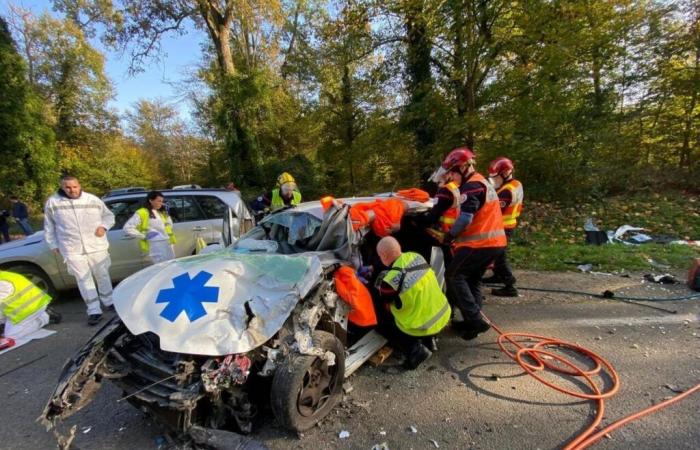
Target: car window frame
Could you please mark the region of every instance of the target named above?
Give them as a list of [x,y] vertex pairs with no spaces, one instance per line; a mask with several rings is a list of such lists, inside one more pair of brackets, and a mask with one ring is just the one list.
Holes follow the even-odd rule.
[[[129,198],[113,199],[106,199],[104,202],[108,209],[114,214],[115,218],[115,224],[110,229],[110,231],[118,230],[122,230],[125,224],[142,205],[145,199],[145,195],[143,198],[137,198],[133,197]],[[136,207],[121,224],[119,223],[118,216],[113,210],[111,206],[117,203],[125,203],[128,202],[133,202],[136,206]]]
[[[230,207],[228,203],[220,197],[216,195],[212,194],[199,194],[192,195],[195,199],[197,205],[205,218],[204,220],[222,220],[226,217],[227,211]],[[216,200],[221,203],[222,207],[222,213],[220,217],[212,216],[208,214],[203,206],[199,203],[201,199],[205,198],[212,198]],[[237,217],[234,210],[233,212],[234,217]]]
[[178,198],[183,199],[183,203],[185,198],[190,198],[192,203],[198,212],[199,217],[197,218],[186,220],[177,220],[177,222],[169,210],[168,212],[171,217],[173,224],[194,222],[207,220],[206,215],[197,202],[194,198],[197,195],[186,195],[175,193],[168,193],[164,195],[165,199],[165,205],[170,200]]

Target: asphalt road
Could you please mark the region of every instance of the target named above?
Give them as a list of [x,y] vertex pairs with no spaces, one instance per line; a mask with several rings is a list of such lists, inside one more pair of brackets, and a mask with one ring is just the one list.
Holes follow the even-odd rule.
[[[350,378],[352,389],[326,420],[300,437],[280,429],[268,418],[253,434],[272,449],[312,449],[335,448],[368,449],[384,442],[389,449],[473,448],[478,449],[557,449],[587,426],[595,411],[589,402],[575,401],[547,388],[526,375],[497,349],[494,331],[467,343],[447,331],[440,339],[440,350],[415,372],[398,372],[395,357],[378,368],[365,366]],[[503,329],[549,335],[579,343],[607,358],[621,375],[621,391],[607,403],[604,424],[669,397],[700,382],[700,300],[654,303],[678,311],[674,315],[635,305],[583,297],[525,292],[519,299],[487,299],[485,313]],[[0,377],[3,402],[0,411],[0,449],[55,449],[55,438],[35,422],[55,384],[62,365],[95,331],[85,324],[84,306],[77,298],[57,303],[65,322],[51,327],[59,333],[0,356],[0,375],[35,359],[33,363]],[[66,426],[79,425],[74,449],[163,449],[164,431],[155,422],[125,402],[118,402],[121,392],[107,382],[90,405],[68,420]],[[700,445],[700,393],[614,433],[596,446],[601,449],[697,449]],[[632,295],[667,296],[689,292],[682,285],[669,288],[639,284],[640,277],[595,276],[588,274],[560,274],[520,273],[521,285],[576,288],[597,292],[610,288]],[[349,433],[348,438],[338,438],[341,430]],[[573,381],[559,378],[562,383],[574,386]]]

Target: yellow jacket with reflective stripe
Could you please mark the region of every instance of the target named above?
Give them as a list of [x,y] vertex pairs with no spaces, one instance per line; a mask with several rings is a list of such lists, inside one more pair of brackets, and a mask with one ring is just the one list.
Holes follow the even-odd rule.
[[391,304],[391,311],[394,316],[397,327],[407,335],[416,336],[430,336],[438,333],[448,324],[451,314],[451,309],[433,271],[430,267],[420,268],[416,270],[406,270],[427,264],[425,260],[421,255],[411,252],[405,252],[398,258],[384,276],[383,281],[397,291],[401,302],[401,308]]
[[[138,231],[145,235],[148,231],[150,227],[149,224],[150,217],[149,210],[144,207],[137,210],[136,213],[140,218],[140,222],[137,228]],[[172,226],[168,222],[169,215],[164,211],[158,211],[164,224],[165,231],[168,236],[170,244],[175,244],[176,240],[174,234]],[[149,253],[150,247],[149,241],[147,239],[143,239],[139,242],[142,253]]]
[[0,271],[0,281],[5,281],[11,283],[13,287],[13,293],[5,299],[0,299],[0,306],[4,314],[13,324],[17,324],[46,306],[51,300],[50,296],[36,286],[23,276],[12,272]]
[[[272,190],[271,209],[273,211],[285,207],[286,205],[282,196],[279,188]],[[293,197],[290,203],[293,206],[298,205],[301,201],[302,197],[300,192],[295,190],[293,193]]]
[[503,191],[508,189],[511,193],[511,201],[509,205],[505,205],[501,204],[501,208],[503,219],[504,229],[514,229],[517,225],[517,219],[520,215],[522,210],[524,195],[522,184],[518,180],[512,179],[502,185],[497,192],[499,194]]

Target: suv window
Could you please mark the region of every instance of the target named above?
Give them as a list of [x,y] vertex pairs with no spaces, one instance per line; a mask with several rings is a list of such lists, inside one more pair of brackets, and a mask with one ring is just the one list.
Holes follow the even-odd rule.
[[112,230],[117,230],[121,229],[125,223],[143,203],[143,199],[139,198],[137,199],[131,199],[119,200],[111,202],[106,202],[106,206],[110,209],[115,216],[115,224]]
[[198,207],[192,196],[167,196],[165,199],[165,206],[174,223],[192,221],[205,220],[205,217],[199,207]]
[[227,205],[223,201],[218,198],[214,196],[195,196],[197,202],[204,213],[208,219],[223,219],[227,210]]

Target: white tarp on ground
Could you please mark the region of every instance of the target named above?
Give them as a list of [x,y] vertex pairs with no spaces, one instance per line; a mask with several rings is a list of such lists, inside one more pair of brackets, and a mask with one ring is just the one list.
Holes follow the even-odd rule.
[[19,338],[15,338],[15,345],[0,351],[0,355],[16,349],[26,344],[31,341],[45,338],[56,333],[56,331],[42,328]]
[[268,254],[238,254],[229,249],[217,252],[161,263],[142,270],[120,283],[114,291],[114,302],[117,312],[132,334],[140,334],[149,331],[159,335],[161,348],[166,351],[214,356],[246,352],[263,344],[281,328],[300,298],[304,298],[321,278],[321,264],[317,257]]

